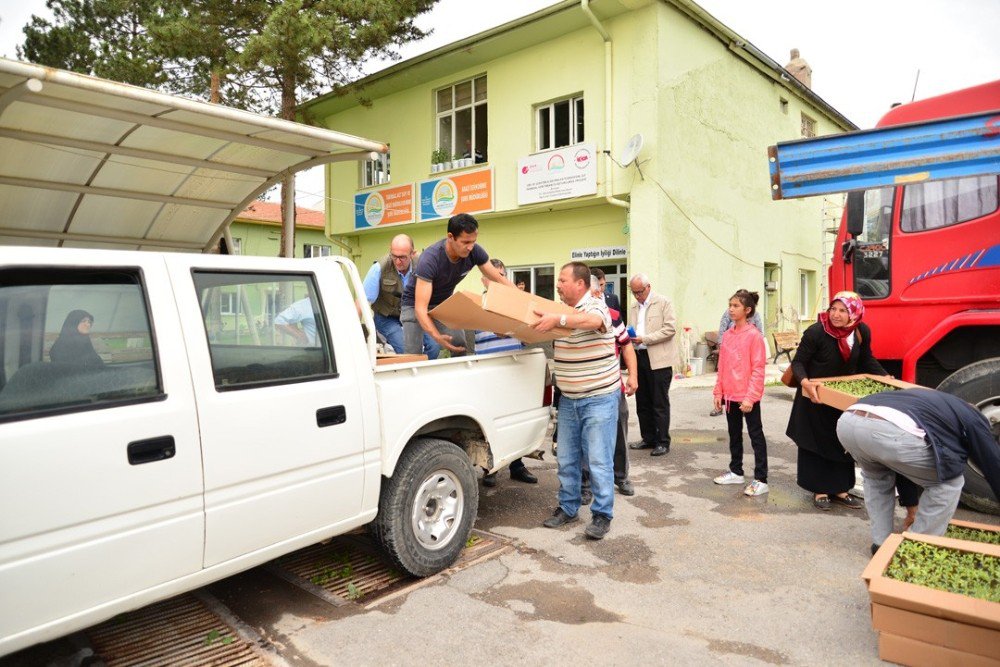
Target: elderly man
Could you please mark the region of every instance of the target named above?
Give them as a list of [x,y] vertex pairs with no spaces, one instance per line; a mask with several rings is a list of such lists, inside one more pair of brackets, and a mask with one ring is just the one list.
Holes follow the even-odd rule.
[[543,332],[559,327],[571,329],[571,335],[554,341],[554,368],[557,385],[561,392],[558,417],[559,443],[558,451],[559,505],[552,516],[543,522],[544,527],[556,528],[577,520],[581,503],[582,457],[588,457],[594,499],[591,508],[592,521],[583,532],[591,539],[601,539],[608,533],[613,516],[614,480],[612,464],[621,381],[610,314],[605,304],[590,295],[590,271],[585,263],[572,262],[563,266],[558,277],[557,290],[564,303],[576,309],[571,315],[534,311],[540,318],[533,328]]
[[967,459],[971,459],[983,473],[994,494],[1000,499],[1000,446],[990,424],[982,413],[957,396],[930,389],[920,388],[885,392],[864,397],[845,411],[837,422],[837,436],[844,448],[861,467],[864,480],[865,501],[871,524],[873,554],[892,531],[897,475],[902,475],[924,488],[911,530],[922,534],[943,535],[959,501]]
[[488,280],[514,286],[489,261],[489,255],[478,243],[478,223],[473,216],[463,213],[449,218],[446,237],[427,248],[421,255],[415,270],[415,279],[407,282],[402,296],[401,319],[404,335],[404,345],[406,353],[420,353],[422,344],[422,334],[426,333],[438,344],[457,356],[465,353],[463,332],[450,329],[430,318],[429,311],[452,295],[456,286],[460,283],[475,265]]
[[[363,284],[366,297],[373,310],[376,329],[386,340],[396,353],[402,353],[404,349],[403,327],[400,321],[402,295],[406,284],[413,276],[414,259],[416,254],[413,239],[407,234],[397,234],[390,242],[389,252],[372,265],[365,278]],[[423,341],[425,354],[431,359],[437,359],[440,348],[429,335],[425,335]]]
[[629,445],[631,449],[652,449],[651,456],[661,456],[667,453],[670,447],[670,407],[668,394],[673,372],[673,366],[678,358],[675,336],[676,330],[676,320],[672,303],[669,299],[652,291],[649,278],[640,272],[630,280],[630,289],[637,302],[630,307],[629,320],[637,333],[632,342],[636,350],[638,370],[638,388],[636,394],[636,406],[642,441]]

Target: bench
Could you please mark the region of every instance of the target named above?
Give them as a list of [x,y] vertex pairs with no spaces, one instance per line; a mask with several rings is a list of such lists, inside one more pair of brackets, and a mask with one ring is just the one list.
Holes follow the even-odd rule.
[[775,345],[775,351],[772,363],[777,363],[778,358],[783,354],[786,355],[790,363],[792,358],[791,354],[796,351],[802,336],[796,331],[783,331],[781,332],[775,332],[772,334]]

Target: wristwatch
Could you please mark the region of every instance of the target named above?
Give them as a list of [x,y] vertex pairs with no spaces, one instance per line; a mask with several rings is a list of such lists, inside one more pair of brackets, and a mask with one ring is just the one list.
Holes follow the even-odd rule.
[[566,327],[567,323],[567,316],[564,314],[560,316],[559,322],[559,326],[562,327]]

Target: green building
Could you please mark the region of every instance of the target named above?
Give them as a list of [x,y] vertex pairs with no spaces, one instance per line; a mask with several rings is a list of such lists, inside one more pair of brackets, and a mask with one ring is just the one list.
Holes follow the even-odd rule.
[[[528,16],[395,65],[361,80],[357,94],[324,96],[302,105],[301,116],[320,125],[385,141],[391,146],[388,158],[367,163],[330,165],[327,169],[327,235],[343,244],[362,271],[385,252],[394,233],[409,232],[420,249],[444,237],[447,216],[463,210],[480,220],[480,241],[492,257],[503,258],[515,280],[524,279],[531,291],[552,298],[558,267],[574,258],[603,269],[625,304],[628,276],[641,271],[650,277],[654,289],[674,299],[680,324],[701,332],[715,328],[731,294],[740,286],[761,292],[763,311],[772,330],[796,328],[813,319],[823,297],[824,218],[835,216],[817,199],[771,202],[766,148],[776,142],[855,129],[853,124],[763,53],[689,0],[568,0]],[[480,290],[475,271],[462,288]]]
[[[233,254],[278,257],[280,250],[281,216],[280,204],[271,202],[256,201],[241,212],[231,224],[230,230],[235,246]],[[325,216],[323,211],[296,207],[295,258],[334,255],[332,241],[325,235]]]

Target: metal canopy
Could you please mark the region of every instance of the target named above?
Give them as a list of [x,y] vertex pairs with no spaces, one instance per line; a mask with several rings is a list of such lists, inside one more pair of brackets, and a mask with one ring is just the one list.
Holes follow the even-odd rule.
[[385,143],[82,75],[0,58],[0,244],[162,250],[205,251],[214,247],[232,220],[260,194],[293,172],[333,162],[369,159],[372,152],[387,152]]

